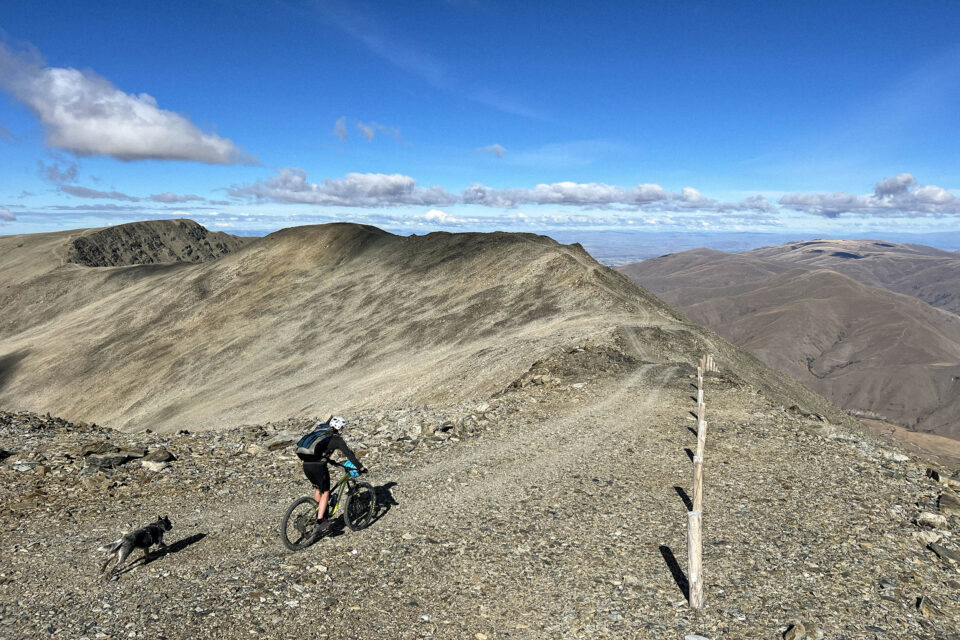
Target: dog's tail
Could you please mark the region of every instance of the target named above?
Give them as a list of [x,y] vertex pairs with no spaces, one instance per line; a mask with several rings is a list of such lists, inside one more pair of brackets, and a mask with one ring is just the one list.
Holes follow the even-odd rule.
[[117,550],[121,546],[122,542],[122,538],[102,546],[97,549],[100,552],[104,552],[111,553]]

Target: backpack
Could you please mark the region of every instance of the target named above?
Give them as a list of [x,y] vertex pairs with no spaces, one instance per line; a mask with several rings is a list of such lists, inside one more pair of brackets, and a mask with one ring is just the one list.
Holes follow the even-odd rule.
[[297,456],[303,459],[314,458],[317,454],[316,452],[319,445],[323,449],[333,434],[333,430],[328,425],[323,425],[322,427],[305,435],[297,442],[296,449]]

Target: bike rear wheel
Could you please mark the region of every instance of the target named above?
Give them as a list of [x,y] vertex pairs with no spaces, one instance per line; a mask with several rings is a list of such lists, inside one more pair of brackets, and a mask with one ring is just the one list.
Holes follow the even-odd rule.
[[280,527],[281,540],[288,549],[294,551],[302,549],[310,545],[315,539],[315,525],[318,503],[311,497],[301,497],[290,505],[282,519]]
[[370,525],[374,516],[377,502],[375,489],[367,482],[355,482],[353,489],[345,496],[344,513],[344,521],[351,531],[358,531]]

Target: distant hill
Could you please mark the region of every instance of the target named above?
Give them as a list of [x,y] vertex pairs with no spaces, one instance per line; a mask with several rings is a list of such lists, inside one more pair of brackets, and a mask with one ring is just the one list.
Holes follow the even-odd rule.
[[[960,439],[960,317],[914,298],[866,284],[821,265],[856,263],[847,269],[857,272],[861,280],[909,281],[905,274],[913,264],[913,273],[932,277],[933,267],[923,271],[916,266],[926,259],[948,261],[938,250],[911,246],[898,253],[882,250],[885,255],[875,259],[864,247],[875,243],[803,243],[736,254],[705,250],[688,251],[625,266],[620,270],[680,309],[693,320],[707,326],[845,408],[923,431]],[[880,274],[871,277],[871,264]],[[930,291],[938,286],[929,282]]]
[[867,240],[816,240],[756,249],[743,255],[781,262],[805,268],[824,268],[836,271],[868,285],[877,286],[899,293],[916,297],[936,307],[960,314],[960,256],[957,252],[945,251],[927,246]]
[[254,239],[235,236],[220,232],[211,232],[192,220],[179,219],[167,221],[146,221],[90,230],[73,238],[68,246],[67,260],[74,263],[97,267],[207,261],[235,251]]
[[[597,356],[588,365],[597,371],[615,369],[619,360],[693,363],[702,352],[711,351],[744,381],[810,411],[838,415],[825,401],[701,327],[688,323],[657,298],[592,258],[580,247],[529,234],[432,233],[425,236],[400,237],[369,226],[341,224],[289,228],[235,247],[231,238],[219,238],[228,250],[203,262],[182,262],[168,256],[196,256],[199,248],[191,244],[170,252],[170,236],[186,242],[179,223],[139,223],[109,232],[74,232],[0,238],[0,266],[8,281],[0,296],[5,313],[0,322],[0,406],[56,413],[125,428],[176,429],[184,424],[214,426],[269,420],[278,415],[313,414],[393,403],[451,402],[488,397],[508,387],[545,359],[572,358],[584,347]],[[67,261],[78,238],[105,240],[111,256],[130,256],[123,239],[155,238],[152,252],[166,263],[91,268]]]

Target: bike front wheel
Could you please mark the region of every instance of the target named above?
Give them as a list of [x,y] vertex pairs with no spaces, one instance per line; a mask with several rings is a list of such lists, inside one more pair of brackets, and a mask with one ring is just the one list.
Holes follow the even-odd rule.
[[292,503],[288,508],[281,521],[280,530],[281,539],[286,548],[292,551],[301,550],[313,542],[318,504],[312,497],[302,497]]
[[375,489],[367,482],[355,482],[353,489],[345,496],[344,513],[344,521],[351,531],[358,531],[366,527],[371,523],[375,513],[377,503]]

